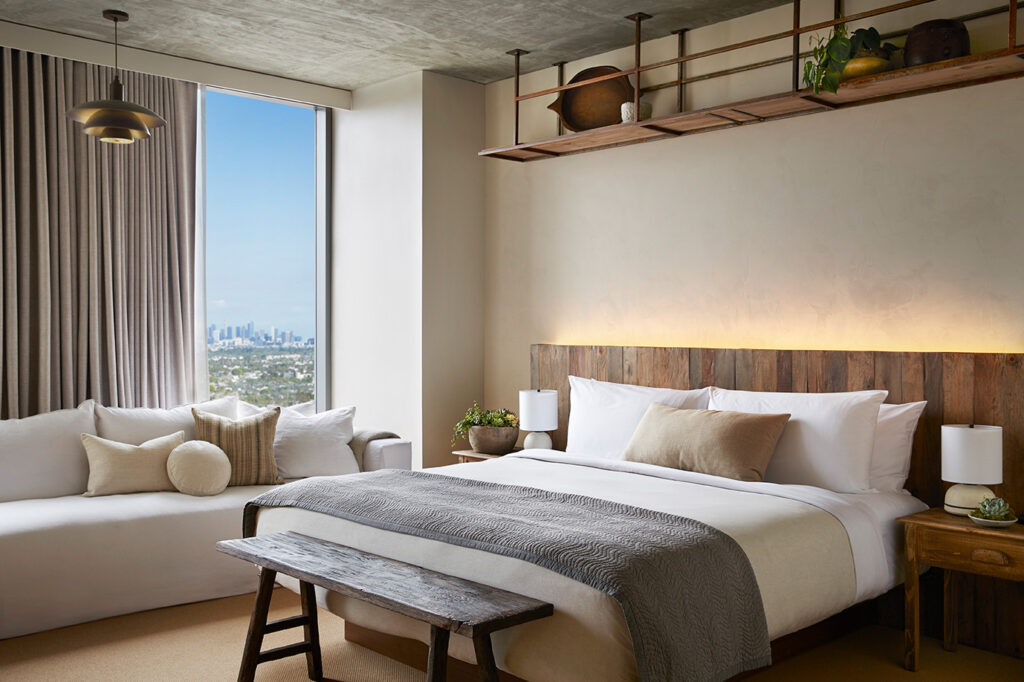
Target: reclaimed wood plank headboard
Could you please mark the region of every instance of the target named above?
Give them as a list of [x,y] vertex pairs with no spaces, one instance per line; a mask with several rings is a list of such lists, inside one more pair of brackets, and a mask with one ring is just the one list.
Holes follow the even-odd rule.
[[995,424],[1004,428],[1004,484],[993,489],[1018,510],[1024,512],[1024,354],[774,350],[596,346],[573,346],[538,344],[531,347],[531,387],[559,390],[559,428],[552,436],[556,449],[565,447],[569,408],[569,375],[628,384],[685,389],[711,385],[742,390],[810,392],[888,389],[888,403],[929,401],[917,431],[907,488],[916,496],[934,506],[941,504],[945,488],[941,480],[940,424],[947,423]]

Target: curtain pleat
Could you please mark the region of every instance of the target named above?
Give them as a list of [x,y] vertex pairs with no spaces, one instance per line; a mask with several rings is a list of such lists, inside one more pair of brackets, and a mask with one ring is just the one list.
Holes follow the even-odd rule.
[[194,400],[194,309],[196,85],[137,73],[121,73],[128,99],[159,112],[169,122],[149,139],[129,146],[108,145],[86,135],[67,118],[67,111],[77,103],[105,97],[113,72],[107,68],[0,47],[0,373],[0,418],[16,418],[76,405],[88,397],[113,406],[169,406]]

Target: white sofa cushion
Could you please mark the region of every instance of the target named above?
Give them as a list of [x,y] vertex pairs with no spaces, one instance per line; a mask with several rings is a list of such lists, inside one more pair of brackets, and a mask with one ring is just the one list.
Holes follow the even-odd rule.
[[209,413],[233,419],[237,418],[238,406],[237,396],[229,396],[193,405],[184,405],[169,409],[153,408],[114,408],[96,405],[96,434],[105,439],[135,445],[180,431],[184,431],[184,441],[195,440],[195,429],[192,411],[193,407]]
[[81,434],[95,434],[94,402],[88,399],[75,409],[61,410],[25,418],[0,421],[0,502],[36,498],[49,498],[83,493],[86,489],[89,471],[86,455],[81,438]]
[[86,450],[89,462],[89,479],[85,496],[98,496],[142,492],[170,491],[175,489],[167,473],[167,463],[170,453],[182,443],[183,432],[179,431],[170,435],[156,438],[136,446],[109,440],[91,434],[82,434],[81,438]]
[[[241,418],[254,415],[272,408],[277,405],[261,407],[240,399],[238,405],[238,418]],[[289,406],[282,406],[282,412],[293,411],[303,416],[312,416],[317,414],[314,401],[309,401]]]
[[218,496],[194,497],[173,491],[87,498],[81,495],[0,503],[0,639],[132,612],[252,592],[257,582],[253,565],[223,554],[215,549],[216,541],[240,537],[242,510],[246,502],[272,486],[231,487]]
[[283,479],[290,479],[326,475],[339,475],[359,472],[359,467],[349,444],[354,436],[353,420],[356,407],[345,407],[324,412],[308,417],[289,409],[282,411],[275,436],[274,450],[279,474]]

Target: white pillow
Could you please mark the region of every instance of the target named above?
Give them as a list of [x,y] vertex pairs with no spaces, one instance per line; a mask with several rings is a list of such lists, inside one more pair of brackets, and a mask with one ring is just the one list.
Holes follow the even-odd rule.
[[853,493],[871,490],[869,475],[879,408],[887,395],[888,391],[867,391],[836,393],[785,393],[736,391],[713,387],[709,409],[756,413],[787,413],[791,416],[766,471],[765,480],[774,483],[811,485],[839,492]]
[[175,488],[182,493],[195,496],[207,496],[219,494],[225,490],[230,479],[231,471],[231,464],[225,452],[218,446],[207,441],[195,440],[178,445],[170,454],[166,463],[167,475]]
[[167,473],[167,463],[170,453],[181,444],[184,436],[183,432],[178,432],[147,441],[140,445],[132,445],[113,441],[89,434],[80,435],[89,459],[89,478],[85,496],[98,496],[144,492],[173,491],[174,487]]
[[652,403],[658,403],[676,408],[695,409],[707,409],[710,389],[680,390],[620,384],[570,376],[570,409],[566,453],[617,460],[621,458],[637,426]]
[[[255,415],[273,408],[274,406],[261,407],[239,399],[238,406],[238,419]],[[312,416],[316,414],[315,404],[314,400],[286,407],[282,406],[282,413],[286,411],[292,411],[303,416]]]
[[122,443],[138,445],[147,441],[183,430],[185,441],[195,440],[194,418],[191,411],[192,407],[221,416],[235,419],[238,411],[238,396],[229,396],[193,405],[185,405],[169,409],[153,408],[113,408],[96,405],[96,432],[100,437]]
[[274,453],[280,478],[291,479],[313,476],[350,474],[359,472],[359,468],[349,444],[354,434],[353,420],[356,407],[343,407],[307,417],[292,409],[282,410],[277,426],[274,442]]
[[47,498],[82,494],[86,489],[89,472],[87,457],[81,439],[82,433],[95,434],[94,401],[88,399],[77,408],[56,411],[20,419],[0,420],[0,502],[24,499]]
[[902,404],[882,404],[879,413],[870,468],[870,487],[881,492],[898,492],[902,490],[909,474],[914,436],[918,422],[928,401]]

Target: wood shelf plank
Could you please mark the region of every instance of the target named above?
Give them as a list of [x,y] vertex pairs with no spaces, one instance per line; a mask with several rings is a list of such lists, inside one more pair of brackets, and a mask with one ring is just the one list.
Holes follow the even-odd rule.
[[886,72],[844,82],[836,94],[825,92],[815,95],[809,90],[782,93],[689,111],[665,115],[639,122],[623,123],[542,140],[482,150],[480,156],[525,162],[677,137],[683,135],[719,130],[796,116],[824,112],[842,108],[1024,76],[1024,47],[1017,47]]

